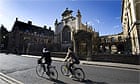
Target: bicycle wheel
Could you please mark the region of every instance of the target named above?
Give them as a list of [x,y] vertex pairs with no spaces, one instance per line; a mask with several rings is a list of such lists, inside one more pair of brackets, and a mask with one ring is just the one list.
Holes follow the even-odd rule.
[[79,81],[83,81],[85,79],[85,75],[84,71],[80,68],[75,68],[74,71],[75,78],[79,80]]
[[66,65],[62,65],[61,67],[61,71],[64,76],[65,74],[65,76],[69,74],[69,71]]
[[36,72],[38,76],[43,77],[44,73],[45,73],[42,66],[40,65],[42,64],[38,64],[36,68]]
[[50,72],[48,76],[52,79],[57,80],[58,78],[58,73],[56,69],[54,68],[56,67],[50,67]]

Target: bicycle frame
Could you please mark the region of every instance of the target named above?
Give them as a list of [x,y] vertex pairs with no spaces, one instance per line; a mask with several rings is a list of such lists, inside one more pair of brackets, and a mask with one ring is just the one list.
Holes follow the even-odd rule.
[[45,71],[43,66],[45,66],[45,70],[46,68],[45,64],[47,63],[38,63],[37,67],[36,68],[36,72],[38,76],[43,77],[44,73],[49,76],[50,80],[51,79],[57,80],[58,78],[58,73],[55,67],[56,66],[51,66],[50,64],[49,68],[49,73],[47,73],[48,71]]
[[[81,69],[83,68],[76,67],[75,64],[72,66],[72,72],[75,74],[73,74],[75,78],[81,81],[85,79],[85,74],[83,70]],[[68,72],[69,73],[68,63],[69,64],[68,62],[63,62],[65,63],[61,66],[61,70],[62,74],[66,76],[67,76]],[[65,66],[67,69],[65,71]],[[65,75],[65,74],[66,74],[66,75]]]

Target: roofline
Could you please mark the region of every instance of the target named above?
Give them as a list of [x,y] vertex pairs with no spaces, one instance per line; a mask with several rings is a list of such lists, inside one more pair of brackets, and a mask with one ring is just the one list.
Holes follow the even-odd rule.
[[[22,21],[19,21],[16,17],[16,19],[12,27],[12,28],[11,32],[16,25],[16,23],[20,22],[21,23],[35,27],[36,27],[40,30],[41,28],[41,30],[45,28],[40,26],[39,26],[31,24],[30,25],[27,21],[27,23]],[[46,30],[53,31],[53,30],[46,29]]]

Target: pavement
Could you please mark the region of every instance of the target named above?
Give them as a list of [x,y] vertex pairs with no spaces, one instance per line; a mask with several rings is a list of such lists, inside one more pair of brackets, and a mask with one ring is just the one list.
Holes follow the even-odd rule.
[[[113,67],[126,69],[139,70],[140,70],[140,65],[125,64],[119,63],[104,62],[90,61],[80,60],[80,64],[87,65],[103,66],[108,67]],[[8,76],[2,73],[0,73],[0,84],[25,84],[23,83]],[[64,59],[65,58],[60,58],[52,57],[52,60],[57,61],[61,61],[61,63]],[[36,58],[40,58],[40,56],[25,55],[21,55],[21,56],[26,57]]]
[[25,84],[21,82],[12,78],[13,77],[10,77],[2,73],[0,73],[0,84]]
[[[102,66],[111,67],[122,68],[129,69],[140,70],[140,65],[126,64],[118,63],[104,62],[90,61],[80,60],[80,64],[91,65]],[[61,61],[61,63],[64,59],[65,58],[60,58],[52,57],[52,60],[57,61]],[[40,56],[24,55],[21,55],[21,56],[35,58],[40,58]]]

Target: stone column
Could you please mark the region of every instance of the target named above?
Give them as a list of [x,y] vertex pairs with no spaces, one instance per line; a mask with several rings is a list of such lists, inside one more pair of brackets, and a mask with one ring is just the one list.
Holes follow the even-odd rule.
[[74,38],[73,44],[74,52],[77,57],[77,42]]

